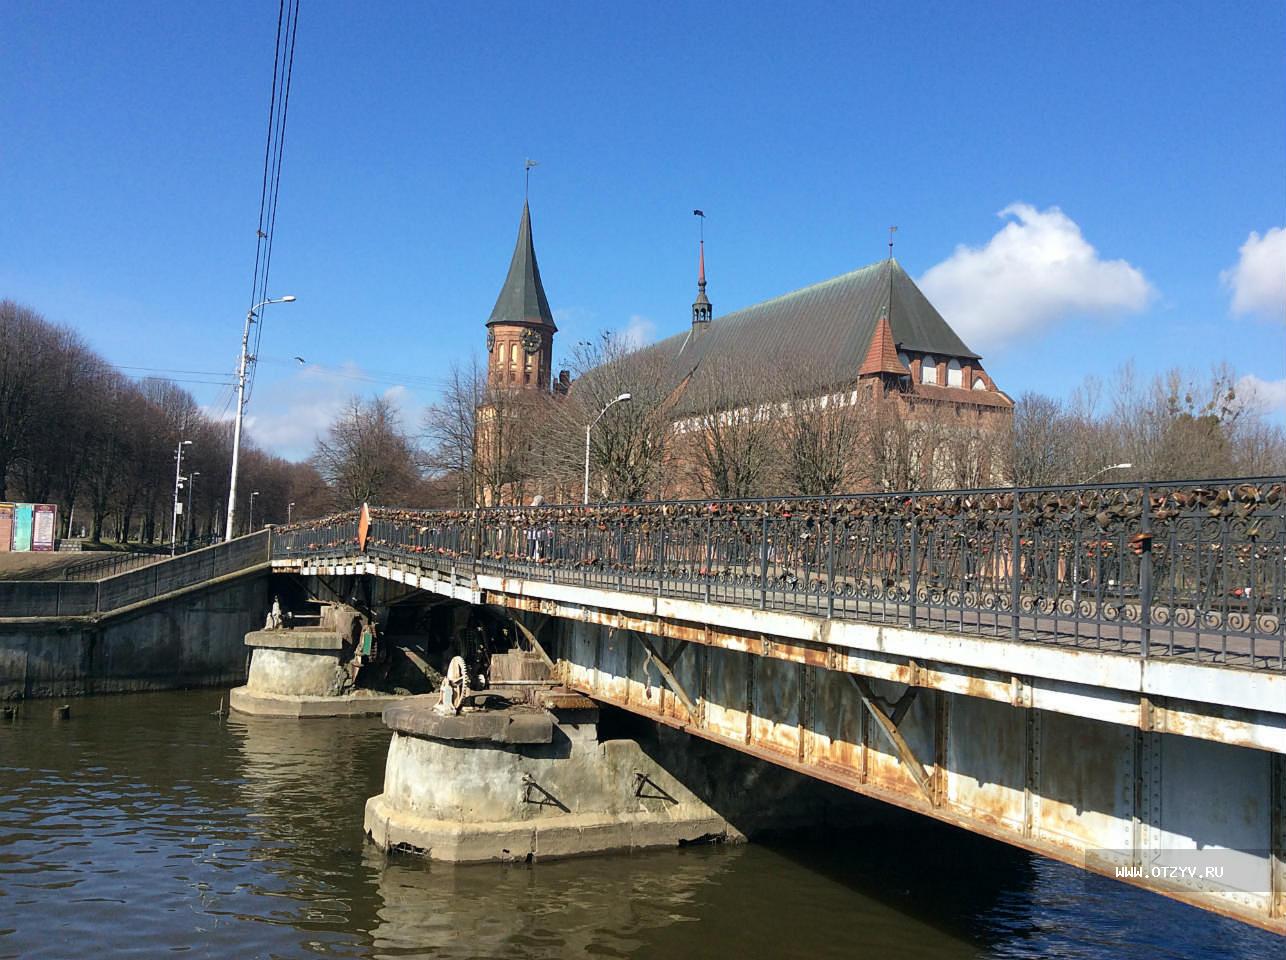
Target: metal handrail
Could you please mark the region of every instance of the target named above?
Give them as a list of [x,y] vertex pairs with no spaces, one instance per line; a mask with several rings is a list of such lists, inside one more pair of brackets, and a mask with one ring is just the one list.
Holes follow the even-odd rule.
[[39,617],[84,615],[109,612],[269,563],[272,549],[272,530],[265,530],[173,557],[167,557],[97,580],[22,581],[0,582],[0,617]]
[[[1132,653],[1144,657],[1169,656],[1286,671],[1286,477],[1242,477],[1218,480],[1118,483],[857,495],[430,510],[373,508],[367,549],[426,568],[502,574],[874,622]],[[357,518],[350,514],[279,529],[273,556],[353,556],[357,551]]]

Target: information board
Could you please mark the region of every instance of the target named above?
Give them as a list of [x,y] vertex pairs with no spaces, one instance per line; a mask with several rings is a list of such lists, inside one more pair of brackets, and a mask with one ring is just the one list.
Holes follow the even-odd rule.
[[52,504],[33,504],[33,520],[31,550],[36,551],[53,551],[55,547],[57,507]]
[[15,504],[14,529],[12,544],[12,549],[17,552],[25,552],[31,549],[32,532],[34,513],[32,504]]
[[0,552],[9,552],[12,548],[14,521],[15,505],[11,503],[0,503]]

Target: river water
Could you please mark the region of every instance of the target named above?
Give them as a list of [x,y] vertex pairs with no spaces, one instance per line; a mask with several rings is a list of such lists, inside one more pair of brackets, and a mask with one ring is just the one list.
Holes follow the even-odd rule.
[[764,845],[693,848],[528,865],[452,867],[407,857],[384,858],[361,835],[363,801],[380,790],[388,733],[377,720],[260,720],[215,717],[221,695],[206,691],[73,699],[71,720],[53,720],[51,701],[26,701],[16,722],[0,722],[0,958],[133,957],[498,957],[509,958],[688,957],[1105,958],[1138,957],[1285,958],[1286,940],[909,815],[899,828],[794,837]]

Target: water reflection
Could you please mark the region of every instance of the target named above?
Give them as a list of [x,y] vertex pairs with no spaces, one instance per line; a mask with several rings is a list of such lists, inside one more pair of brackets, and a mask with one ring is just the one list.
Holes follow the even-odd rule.
[[522,958],[751,956],[984,958],[1085,958],[1213,956],[1265,960],[1286,954],[1282,939],[913,817],[894,816],[879,826],[843,835],[821,826],[813,836],[748,847],[698,848],[520,866],[452,867],[384,856],[362,840],[361,814],[366,798],[380,791],[388,732],[375,720],[289,721],[215,718],[216,693],[149,694],[73,701],[73,719],[55,723],[48,703],[28,702],[17,723],[0,723],[0,957],[154,956],[175,950],[213,957],[489,957]]

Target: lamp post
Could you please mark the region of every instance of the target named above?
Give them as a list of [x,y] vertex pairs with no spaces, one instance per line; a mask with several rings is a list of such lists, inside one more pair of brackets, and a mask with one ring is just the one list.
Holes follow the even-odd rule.
[[586,426],[585,440],[584,480],[583,503],[588,505],[589,499],[590,453],[590,437],[592,429],[612,406],[619,402],[631,401],[633,396],[629,393],[622,393],[604,406],[593,421]]
[[1129,469],[1133,467],[1132,463],[1125,462],[1106,466],[1092,474],[1080,482],[1083,484],[1088,483],[1107,472],[1122,469]]
[[255,502],[255,498],[259,495],[259,491],[255,490],[251,494],[249,502],[248,533],[254,533],[253,518],[253,511]]
[[230,479],[230,484],[225,539],[230,540],[233,536],[237,490],[237,480],[239,460],[239,452],[245,403],[245,389],[248,365],[256,359],[248,354],[248,345],[251,326],[257,319],[257,311],[269,304],[294,302],[296,298],[293,294],[279,298],[262,300],[247,312],[243,333],[237,378],[237,396]]
[[287,522],[288,524],[292,521],[293,508],[296,502],[292,501],[288,503],[288,515]]
[[[187,517],[185,521],[185,529],[194,532],[192,521],[193,488],[196,477],[200,476],[200,471],[191,471],[188,477],[187,500]],[[191,539],[190,533],[188,539]]]
[[171,556],[176,555],[177,531],[177,524],[180,513],[180,505],[179,496],[181,477],[181,470],[183,451],[184,446],[193,444],[191,440],[181,440],[177,443],[176,454],[176,469],[173,500],[171,548]]

